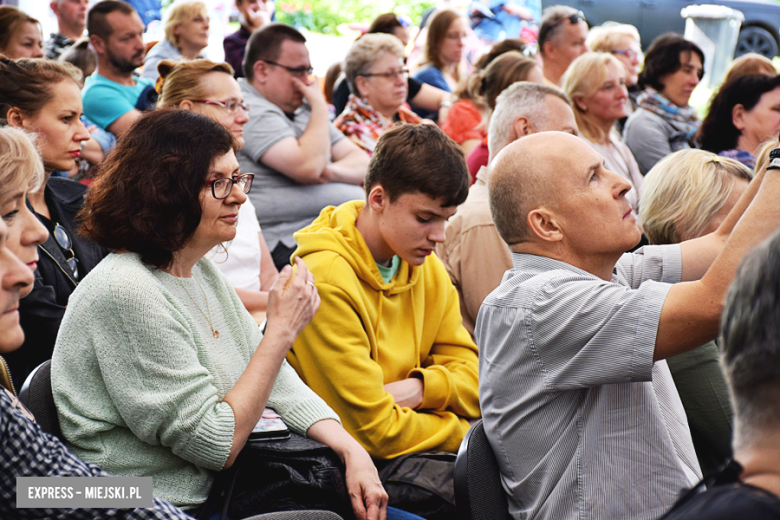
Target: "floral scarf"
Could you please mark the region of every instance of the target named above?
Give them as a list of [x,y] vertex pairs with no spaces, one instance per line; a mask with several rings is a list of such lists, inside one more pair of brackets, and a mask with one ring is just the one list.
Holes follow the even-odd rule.
[[343,112],[338,116],[334,122],[335,127],[368,153],[372,155],[378,139],[385,132],[393,127],[397,122],[417,124],[422,122],[421,118],[402,105],[393,119],[389,119],[378,112],[365,101],[352,94]]
[[676,130],[684,133],[689,140],[698,130],[701,123],[694,109],[690,106],[680,107],[676,105],[651,87],[647,87],[637,98],[638,106],[662,118]]

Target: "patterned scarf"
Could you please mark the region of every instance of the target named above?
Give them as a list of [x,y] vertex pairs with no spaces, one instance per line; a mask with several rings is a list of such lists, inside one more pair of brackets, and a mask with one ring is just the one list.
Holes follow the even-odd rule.
[[403,106],[401,106],[396,114],[395,121],[382,115],[366,102],[354,95],[350,95],[349,100],[343,112],[334,122],[335,127],[359,146],[372,155],[377,141],[382,134],[394,126],[396,122],[419,124],[421,120],[418,116]]
[[676,130],[684,133],[689,140],[698,130],[701,122],[698,118],[694,109],[690,106],[680,107],[676,105],[651,87],[647,87],[637,98],[637,102],[640,107],[662,118]]

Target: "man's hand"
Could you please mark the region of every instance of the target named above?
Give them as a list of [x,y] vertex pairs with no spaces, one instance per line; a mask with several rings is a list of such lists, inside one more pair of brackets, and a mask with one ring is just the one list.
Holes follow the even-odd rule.
[[298,78],[293,77],[293,85],[303,96],[306,101],[314,112],[315,107],[321,107],[327,110],[327,104],[321,89],[320,89],[318,81],[311,81],[311,83],[307,83],[298,79]]
[[274,2],[267,1],[265,2],[261,2],[256,5],[251,5],[247,11],[244,18],[248,29],[253,32],[254,31],[271,22],[271,14],[274,9]]
[[401,407],[407,407],[411,409],[415,409],[421,405],[423,400],[424,388],[423,380],[419,378],[413,377],[384,385],[384,390],[392,395],[397,405]]

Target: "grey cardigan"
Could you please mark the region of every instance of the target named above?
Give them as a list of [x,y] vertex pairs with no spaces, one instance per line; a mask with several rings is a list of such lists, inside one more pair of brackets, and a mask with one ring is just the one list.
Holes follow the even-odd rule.
[[637,161],[640,171],[644,176],[659,161],[666,156],[676,151],[691,148],[685,133],[674,128],[661,117],[643,108],[639,108],[629,117],[624,128],[623,141],[629,148]]

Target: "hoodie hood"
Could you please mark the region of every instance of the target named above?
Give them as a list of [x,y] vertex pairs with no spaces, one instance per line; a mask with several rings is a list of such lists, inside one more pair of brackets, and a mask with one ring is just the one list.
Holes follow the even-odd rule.
[[384,282],[376,263],[363,237],[356,227],[356,221],[366,201],[355,200],[336,207],[330,206],[322,210],[318,218],[309,226],[293,234],[297,244],[293,257],[303,257],[312,253],[327,251],[333,252],[342,257],[350,266],[361,280],[369,284],[373,289],[390,294],[394,294],[410,290],[419,278],[421,271],[421,267],[412,266],[402,259],[396,274],[389,282]]

